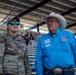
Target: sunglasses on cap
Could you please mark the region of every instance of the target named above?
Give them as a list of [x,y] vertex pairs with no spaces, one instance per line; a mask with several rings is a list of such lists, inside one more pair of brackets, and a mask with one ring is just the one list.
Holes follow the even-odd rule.
[[15,25],[20,25],[20,22],[16,22],[12,21],[8,24]]

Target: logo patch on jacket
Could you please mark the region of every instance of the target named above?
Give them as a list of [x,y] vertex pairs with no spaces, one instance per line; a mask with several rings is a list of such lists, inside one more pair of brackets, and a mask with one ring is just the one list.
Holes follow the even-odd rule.
[[50,46],[52,44],[47,44],[46,47]]
[[47,47],[51,45],[50,40],[51,39],[47,39],[43,42],[45,42],[45,46]]
[[46,39],[45,42],[45,44],[50,43],[50,39]]
[[68,37],[61,37],[61,41],[68,41]]

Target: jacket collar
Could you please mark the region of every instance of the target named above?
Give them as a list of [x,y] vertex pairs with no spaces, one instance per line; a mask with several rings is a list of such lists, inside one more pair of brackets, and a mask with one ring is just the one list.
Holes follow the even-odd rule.
[[61,30],[58,28],[55,33],[55,35],[54,35],[50,32],[48,33],[52,36],[57,36],[60,32]]

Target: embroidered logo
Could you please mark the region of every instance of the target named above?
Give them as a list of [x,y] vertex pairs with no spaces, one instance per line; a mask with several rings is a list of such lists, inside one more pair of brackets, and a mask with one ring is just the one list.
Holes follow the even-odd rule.
[[61,41],[68,41],[68,38],[66,37],[61,37]]
[[52,44],[47,44],[46,47],[50,46]]
[[46,39],[45,42],[45,44],[50,43],[50,39]]

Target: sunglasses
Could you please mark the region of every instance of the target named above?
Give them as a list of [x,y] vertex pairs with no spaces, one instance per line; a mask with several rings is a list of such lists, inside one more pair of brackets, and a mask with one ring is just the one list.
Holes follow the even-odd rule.
[[15,25],[20,25],[20,22],[16,22],[12,21],[8,24]]

